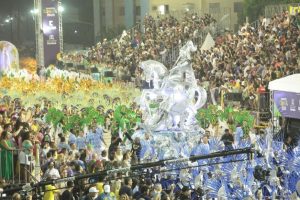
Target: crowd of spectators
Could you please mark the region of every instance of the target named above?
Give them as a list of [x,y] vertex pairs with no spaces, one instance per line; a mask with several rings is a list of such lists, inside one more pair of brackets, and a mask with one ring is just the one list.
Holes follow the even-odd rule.
[[[84,130],[74,127],[67,133],[62,130],[63,124],[56,128],[45,121],[47,111],[54,105],[45,98],[42,106],[38,104],[28,108],[25,107],[20,99],[13,100],[6,96],[3,100],[6,104],[1,106],[0,116],[1,142],[0,140],[1,153],[0,158],[1,168],[1,188],[13,187],[12,183],[20,181],[24,183],[34,182],[40,176],[41,180],[47,181],[90,173],[127,167],[141,162],[140,154],[143,148],[151,143],[151,133],[146,133],[144,138],[138,138],[132,139],[126,130],[120,135],[120,133],[114,133],[113,124],[114,114],[112,110],[106,110],[102,107],[98,107],[98,112],[105,116],[105,124],[101,126],[95,122]],[[151,179],[151,176],[143,176],[142,178],[132,177],[128,177],[123,179],[124,175],[118,173],[111,176],[101,178],[97,182],[89,184],[84,179],[76,185],[71,181],[54,185],[46,185],[43,199],[48,200],[61,199],[65,200],[72,199],[142,199],[170,199],[169,194],[174,196],[173,192],[176,186],[172,185],[167,192],[163,191],[160,184]],[[77,114],[82,115],[81,110],[71,108],[64,106],[63,111],[67,114]],[[177,195],[189,195],[189,188],[185,187]],[[131,141],[131,148],[124,149],[124,144],[126,139]],[[15,193],[11,199],[21,199],[21,193]],[[103,137],[107,135],[112,138],[107,139]],[[134,130],[141,129],[137,125]],[[33,197],[28,192],[27,197]],[[37,200],[37,195],[32,198]],[[40,163],[36,163],[38,158]]]
[[228,92],[237,92],[242,93],[244,106],[253,110],[258,108],[258,101],[259,93],[266,93],[268,84],[272,80],[298,72],[300,63],[299,54],[300,41],[299,28],[299,15],[295,16],[290,16],[288,12],[276,14],[272,19],[263,18],[253,26],[250,24],[246,24],[239,30],[237,34],[227,34],[222,37],[217,39],[215,47],[207,51],[198,51],[194,56],[193,66],[197,77],[202,85],[215,97],[212,102],[220,102],[220,91],[224,90]]
[[109,41],[105,39],[94,46],[84,53],[73,53],[63,55],[62,59],[64,63],[68,63],[81,64],[87,66],[88,69],[96,67],[99,69],[103,68],[107,68],[113,71],[117,80],[125,80],[130,81],[134,78],[141,79],[141,72],[137,67],[140,62],[150,59],[159,60],[169,65],[172,63],[167,62],[167,55],[173,51],[173,48],[177,48],[185,43],[187,36],[191,36],[194,38],[199,38],[204,29],[208,29],[216,23],[216,21],[210,14],[205,14],[203,17],[193,13],[188,13],[180,20],[170,16],[154,18],[151,16],[146,16],[144,20],[143,29],[145,31],[141,31],[142,27],[138,26],[133,33],[127,33],[125,30],[119,38]]
[[[1,167],[2,187],[6,182],[11,183],[18,171],[22,182],[34,181],[31,172],[35,158],[39,155],[42,180],[50,180],[123,167],[127,167],[140,162],[140,153],[144,147],[150,143],[151,134],[146,132],[144,138],[136,138],[132,140],[125,131],[112,137],[109,141],[105,140],[104,135],[112,135],[112,123],[113,115],[112,111],[98,110],[105,116],[105,123],[102,128],[96,123],[84,130],[78,130],[72,129],[69,134],[63,135],[60,129],[54,129],[51,125],[46,123],[44,118],[50,105],[44,104],[44,109],[38,105],[26,109],[20,100],[7,102],[7,107],[1,111],[0,118],[1,138]],[[278,14],[270,19],[263,18],[255,28],[247,24],[235,35],[229,33],[218,39],[214,48],[206,51],[197,51],[193,56],[193,67],[199,81],[211,94],[211,103],[218,103],[217,94],[222,90],[242,92],[245,105],[252,109],[257,107],[253,99],[258,98],[256,93],[266,91],[269,81],[297,72],[300,64],[299,49],[300,45],[299,16],[290,16],[288,12]],[[208,14],[203,18],[193,15],[180,22],[172,16],[156,20],[149,16],[145,20],[145,33],[136,32],[133,39],[125,34],[117,41],[104,41],[89,52],[88,58],[90,63],[102,63],[124,72],[121,76],[138,76],[137,66],[140,61],[150,59],[157,59],[175,45],[183,44],[186,35],[192,35],[197,37],[197,32],[214,21]],[[114,177],[103,177],[95,183],[80,182],[77,186],[70,181],[59,185],[47,185],[43,200],[54,200],[58,195],[62,199],[150,199],[199,199],[204,191],[194,190],[192,198],[190,185],[180,185],[176,183],[177,178],[151,176],[125,177],[120,174],[114,174]],[[221,137],[227,149],[232,149],[233,137],[226,129],[226,137]],[[201,139],[201,145],[209,150],[209,136],[205,135]],[[133,144],[131,149],[121,149],[126,137]],[[20,194],[15,194],[13,199],[20,199]],[[40,144],[41,149],[38,153],[36,144]],[[70,108],[65,108],[64,112],[69,112]],[[140,129],[137,125],[134,129]]]
[[[194,14],[186,14],[182,20],[180,21],[171,16],[163,18],[155,19],[151,16],[147,16],[144,21],[144,33],[136,30],[133,35],[127,35],[125,30],[120,38],[110,41],[105,40],[89,50],[86,56],[82,55],[64,55],[71,60],[85,60],[84,63],[89,63],[93,66],[103,66],[113,70],[117,80],[134,81],[138,86],[142,86],[142,73],[137,66],[141,61],[152,59],[167,63],[168,52],[174,51],[174,47],[179,47],[184,44],[187,38],[194,40],[196,45],[198,45],[198,51],[194,53],[192,62],[196,77],[201,85],[205,87],[209,94],[211,103],[218,104],[221,100],[220,95],[222,90],[226,93],[238,93],[242,94],[240,100],[244,108],[255,110],[262,108],[266,108],[267,96],[266,94],[269,81],[297,72],[299,64],[299,15],[294,16],[290,16],[288,12],[284,12],[276,15],[271,19],[261,18],[258,23],[252,24],[246,24],[235,34],[228,32],[222,36],[215,38],[216,45],[212,49],[205,51],[200,50],[203,40],[197,40],[197,38],[202,37],[201,33],[205,33],[210,31],[209,26],[217,22],[207,13],[203,18]],[[172,57],[170,65],[175,61],[176,57]]]

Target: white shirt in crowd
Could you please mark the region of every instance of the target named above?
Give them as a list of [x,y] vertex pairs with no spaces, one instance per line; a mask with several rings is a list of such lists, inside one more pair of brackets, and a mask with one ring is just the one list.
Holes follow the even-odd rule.
[[59,171],[55,168],[51,168],[53,169],[47,169],[45,173],[45,177],[49,177],[49,176],[54,179],[56,179],[60,178],[60,176]]

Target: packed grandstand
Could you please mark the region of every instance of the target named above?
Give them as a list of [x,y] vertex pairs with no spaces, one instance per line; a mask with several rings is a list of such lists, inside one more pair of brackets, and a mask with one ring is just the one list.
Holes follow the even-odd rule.
[[[300,59],[300,15],[292,16],[287,12],[275,14],[272,18],[262,18],[254,24],[244,24],[237,33],[226,32],[216,33],[217,21],[210,15],[187,14],[181,20],[171,16],[156,19],[148,15],[144,20],[143,29],[136,29],[132,35],[124,31],[120,37],[110,41],[104,40],[88,50],[59,54],[56,66],[39,67],[35,75],[26,71],[7,71],[0,79],[1,100],[0,117],[1,142],[0,165],[1,180],[0,185],[4,190],[1,198],[14,199],[25,198],[51,200],[55,198],[64,200],[75,199],[95,199],[99,200],[110,199],[171,199],[298,199],[300,190],[300,147],[298,143],[298,136],[287,129],[288,120],[273,121],[274,113],[270,113],[270,98],[269,83],[277,79],[299,73]],[[198,85],[207,90],[207,102],[197,111],[194,123],[198,125],[197,129],[183,129],[183,125],[175,120],[170,122],[172,128],[153,129],[144,125],[147,120],[141,107],[140,98],[143,90],[155,89],[155,77],[150,77],[150,82],[139,63],[149,60],[161,61],[171,73],[173,67],[180,62],[181,50],[189,41],[198,49],[186,56],[186,62],[191,65]],[[162,103],[150,101],[156,98],[149,95],[149,113]],[[156,123],[160,122],[165,115],[162,114]],[[179,119],[185,123],[188,119]]]

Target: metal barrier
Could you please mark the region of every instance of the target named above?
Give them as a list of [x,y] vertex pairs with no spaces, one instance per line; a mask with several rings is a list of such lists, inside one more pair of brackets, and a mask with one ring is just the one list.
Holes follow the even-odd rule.
[[[33,156],[30,156],[26,155],[22,149],[15,149],[13,150],[0,150],[2,151],[6,151],[5,158],[1,157],[4,155],[1,151],[0,156],[0,177],[6,181],[7,181],[12,184],[17,184],[30,182],[30,180],[33,175],[31,174],[33,171]],[[7,178],[4,176],[9,176],[9,174],[4,175],[6,167],[11,167],[12,173],[12,177],[8,179],[4,179]],[[9,156],[11,156],[11,163],[6,163],[8,159]],[[21,160],[23,155],[25,155],[25,159]],[[5,163],[1,163],[4,159]]]
[[270,18],[274,16],[275,14],[282,13],[284,11],[288,10],[289,5],[287,4],[282,4],[278,5],[269,5],[265,7],[265,17]]
[[[256,152],[252,147],[241,149],[237,149],[226,151],[219,151],[205,155],[196,155],[185,158],[173,159],[169,159],[146,163],[142,163],[130,166],[130,167],[115,169],[105,170],[94,173],[80,175],[48,181],[42,181],[35,184],[31,184],[23,186],[17,186],[3,190],[3,194],[10,196],[16,192],[21,192],[27,186],[28,191],[33,191],[40,194],[44,189],[46,185],[53,184],[64,183],[68,181],[74,181],[75,185],[79,186],[78,190],[83,190],[79,185],[83,183],[80,180],[87,179],[90,184],[96,183],[99,179],[99,177],[104,177],[108,180],[114,180],[114,174],[120,173],[124,174],[128,172],[134,172],[140,175],[142,174],[142,169],[149,168],[165,166],[170,166],[171,170],[179,170],[187,167],[185,166],[178,168],[171,167],[174,164],[179,163],[183,163],[187,164],[188,161],[194,162],[198,160],[210,159],[215,158],[233,155],[246,155],[245,159],[233,159],[226,162],[227,163],[245,161],[250,161],[253,157]],[[215,165],[220,164],[224,162],[212,161],[204,166],[211,165]],[[200,167],[201,165],[197,166],[187,166],[190,168]],[[77,193],[82,194],[80,191]],[[64,189],[62,188],[56,188],[59,189]]]
[[[209,27],[212,25],[210,25],[206,28],[198,33],[198,36],[193,39],[194,44],[199,45],[201,45],[203,42],[207,33],[210,32],[213,36],[216,35],[217,31],[221,30],[222,23],[228,19],[232,19],[229,17],[223,17],[229,13],[231,16],[231,10],[226,8],[217,11],[211,10],[208,12],[204,12],[201,10],[192,10],[188,12],[184,11],[181,11],[171,12],[166,15],[158,15],[161,17],[175,16],[177,19],[181,19],[185,18],[183,16],[189,15],[193,15],[194,14],[198,16],[203,16],[203,13],[207,13],[211,15],[213,19],[219,20],[222,22],[216,24],[215,23],[213,27]],[[158,56],[157,60],[161,62],[167,66],[171,66],[172,64],[177,58],[179,54],[179,50],[182,45],[185,42],[182,42],[182,44],[172,46],[172,47],[166,50],[166,52],[162,55],[158,55]],[[133,27],[127,30],[125,30],[127,35],[128,36],[129,36],[131,42],[136,37],[136,33],[142,34],[144,33],[143,29],[144,25],[140,23],[138,23]],[[123,34],[123,32],[113,39],[108,41],[109,44],[113,43],[117,40],[118,41],[120,40]],[[86,57],[89,51],[85,51]],[[75,64],[77,63],[73,63],[73,65]]]
[[[126,32],[128,36],[129,35],[131,40],[133,40],[135,36],[136,31],[141,32],[142,32],[142,25],[141,23],[137,23],[136,25],[129,29],[125,30],[122,31],[127,31]],[[108,41],[108,43],[112,43],[116,40],[118,40],[118,42],[121,38],[123,34],[123,32],[122,33],[112,39]]]
[[[158,57],[157,60],[170,68],[171,68],[174,63],[178,57],[179,55],[180,48],[184,45],[186,41],[184,41],[180,43],[182,44],[175,45],[171,47],[172,48],[166,50],[166,52]],[[199,47],[202,45],[205,39],[207,34],[210,33],[210,28],[199,33],[198,32],[198,36],[197,36],[192,39],[193,43]],[[215,34],[212,34],[212,36],[215,36]]]
[[270,18],[279,13],[286,12],[284,11],[289,11],[290,6],[295,7],[300,7],[300,3],[292,3],[290,4],[283,4],[271,5],[267,5],[265,8],[265,17]]
[[258,29],[261,25],[261,21],[260,20],[256,20],[252,22],[248,25],[251,27],[257,30],[258,30]]

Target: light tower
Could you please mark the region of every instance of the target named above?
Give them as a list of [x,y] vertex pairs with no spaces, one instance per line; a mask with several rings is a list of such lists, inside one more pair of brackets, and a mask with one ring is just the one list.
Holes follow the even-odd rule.
[[63,50],[63,39],[62,18],[62,14],[64,10],[61,4],[60,0],[34,0],[34,9],[30,11],[33,16],[35,23],[36,52],[36,58],[38,66],[43,66],[48,67],[49,64],[55,64],[56,57],[57,53],[62,52]]
[[63,30],[62,15],[64,11],[64,7],[62,6],[61,1],[58,1],[58,9],[59,25],[59,34],[60,52],[63,52]]
[[43,35],[42,30],[43,32],[42,25],[42,11],[41,0],[34,0],[34,8],[35,9],[31,10],[31,15],[32,13],[35,23],[35,32],[36,50],[36,57],[37,65],[42,66],[44,66],[44,60],[43,55],[44,57],[43,42]]

